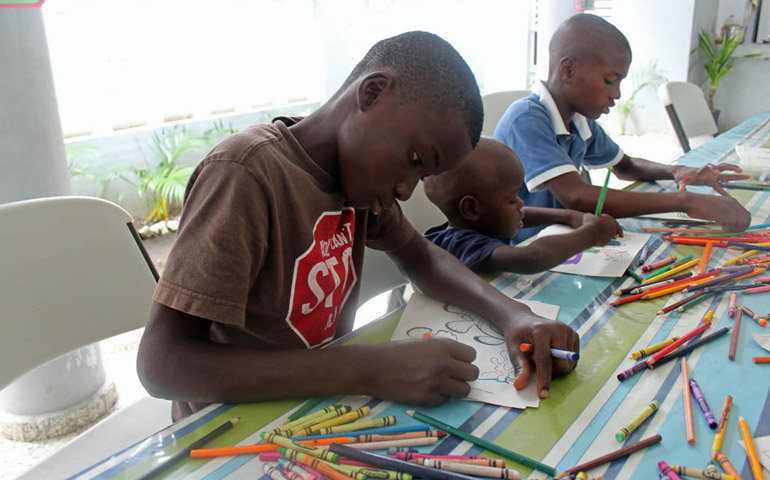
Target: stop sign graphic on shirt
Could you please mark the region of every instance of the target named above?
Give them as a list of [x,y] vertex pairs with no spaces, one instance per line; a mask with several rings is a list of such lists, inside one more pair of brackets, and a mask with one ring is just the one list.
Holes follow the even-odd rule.
[[309,248],[295,260],[290,301],[290,307],[286,320],[289,325],[308,347],[312,348],[333,339],[335,334],[339,315],[356,281],[356,275],[352,260],[352,251],[354,235],[355,213],[354,208],[345,208],[341,211],[333,212],[324,212],[317,220],[313,230],[313,241]]

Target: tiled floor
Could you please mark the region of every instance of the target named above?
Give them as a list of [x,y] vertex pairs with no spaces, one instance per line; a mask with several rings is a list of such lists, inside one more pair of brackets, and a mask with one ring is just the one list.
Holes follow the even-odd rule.
[[[118,408],[129,403],[144,393],[136,375],[135,366],[136,352],[142,331],[134,331],[103,342],[101,346],[106,370],[110,379],[115,382],[119,393]],[[0,437],[0,480],[9,480],[15,478],[71,440],[72,436],[53,441],[35,443],[13,442]],[[674,135],[654,133],[642,136],[627,136],[615,138],[627,154],[665,163],[669,163],[681,155],[681,150]],[[173,236],[166,236],[145,242],[149,253],[159,270],[162,270],[168,251],[173,243]],[[385,296],[374,298],[359,309],[356,326],[360,326],[384,314],[387,304]],[[592,180],[594,184],[602,184],[606,170],[592,171]],[[613,178],[610,185],[615,188],[622,188],[626,183]]]

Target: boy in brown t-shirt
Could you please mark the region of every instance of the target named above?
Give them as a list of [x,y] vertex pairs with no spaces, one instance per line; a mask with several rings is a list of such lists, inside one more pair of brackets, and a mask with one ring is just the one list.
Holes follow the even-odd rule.
[[[452,169],[465,159],[479,140],[483,116],[481,100],[474,76],[460,55],[442,38],[423,32],[410,32],[381,41],[371,49],[332,98],[306,119],[277,119],[270,125],[257,125],[222,142],[199,165],[188,184],[178,237],[158,287],[137,360],[140,379],[152,395],[176,400],[173,417],[177,420],[209,402],[249,402],[275,398],[343,394],[363,394],[400,402],[431,405],[469,394],[468,382],[478,376],[474,349],[448,339],[437,338],[316,349],[351,330],[356,306],[364,245],[387,251],[425,294],[469,308],[493,322],[506,335],[519,389],[527,385],[532,367],[536,365],[539,396],[547,397],[552,372],[569,373],[576,363],[550,357],[550,347],[579,350],[578,334],[564,324],[535,316],[527,307],[500,294],[447,253],[424,239],[404,217],[396,200],[407,201],[420,178]],[[527,360],[517,349],[523,341],[534,344],[534,354]]]

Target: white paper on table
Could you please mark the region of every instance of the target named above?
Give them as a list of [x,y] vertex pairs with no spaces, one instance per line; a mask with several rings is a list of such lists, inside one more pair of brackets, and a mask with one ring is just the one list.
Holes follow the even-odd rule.
[[770,171],[770,149],[766,148],[746,146],[747,145],[736,145],[735,150],[740,160],[739,164],[742,169],[749,171],[760,171],[765,172]]
[[[752,438],[758,459],[763,468],[765,475],[770,475],[770,436],[765,436],[761,437],[756,437]],[[739,438],[739,444],[745,449],[745,444],[743,440]]]
[[[650,238],[650,234],[642,234],[630,232],[625,232],[624,237],[620,237],[614,240],[608,245],[601,247],[592,247],[572,257],[560,265],[549,270],[555,272],[590,276],[611,277],[619,277],[623,275],[636,256]],[[550,235],[570,233],[574,229],[565,225],[557,224],[547,227],[538,234],[538,238]]]
[[759,346],[768,351],[770,351],[770,334],[761,334],[753,333],[751,334],[754,339],[759,345]]
[[693,218],[688,216],[685,212],[666,212],[664,213],[660,213],[640,215],[634,218],[665,220],[692,220]]
[[[413,293],[393,335],[392,340],[411,338],[422,338],[426,332],[434,336],[451,338],[476,349],[476,359],[473,363],[479,368],[480,374],[478,379],[470,383],[471,391],[466,400],[478,401],[513,408],[538,407],[539,401],[534,378],[524,390],[518,391],[513,386],[514,374],[503,336],[496,327],[479,316],[455,306],[437,301],[418,293]],[[555,320],[558,314],[558,306],[535,301],[517,300],[527,305],[538,315]],[[518,291],[514,288],[508,287],[501,292],[512,298]]]

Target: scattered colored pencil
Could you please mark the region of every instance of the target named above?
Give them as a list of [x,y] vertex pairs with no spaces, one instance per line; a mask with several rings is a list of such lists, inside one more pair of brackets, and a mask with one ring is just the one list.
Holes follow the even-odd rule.
[[609,463],[617,459],[630,455],[635,452],[661,441],[662,437],[659,435],[654,435],[631,445],[622,448],[599,457],[595,459],[576,466],[565,471],[556,476],[553,480],[558,480],[567,476],[578,472],[587,471],[599,466]]
[[692,445],[695,444],[695,436],[692,406],[689,382],[689,373],[686,358],[682,357],[681,360],[681,373],[683,393],[683,400],[685,415],[686,436],[688,444]]
[[608,168],[608,169],[605,181],[599,195],[595,211],[595,215],[599,216],[602,212],[603,207],[609,187],[609,183],[612,173],[612,167]]
[[737,348],[738,339],[742,315],[743,311],[741,309],[737,309],[735,314],[733,328],[729,350],[728,355],[728,359],[732,361],[734,360]]
[[739,426],[753,475],[755,480],[764,480],[764,476],[762,467],[759,461],[752,437],[746,420],[741,416],[739,419]]

